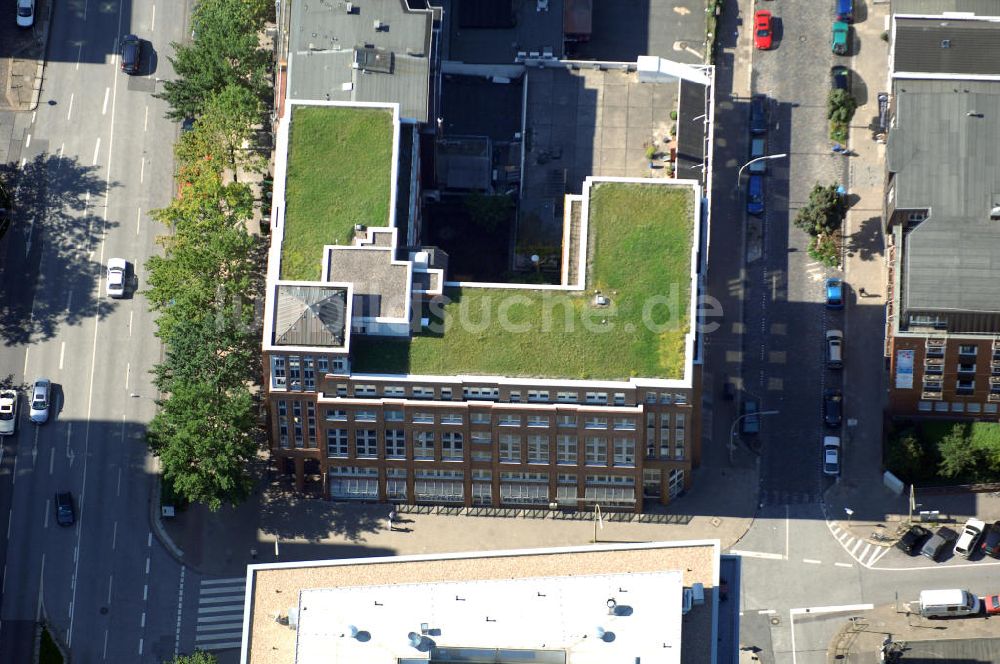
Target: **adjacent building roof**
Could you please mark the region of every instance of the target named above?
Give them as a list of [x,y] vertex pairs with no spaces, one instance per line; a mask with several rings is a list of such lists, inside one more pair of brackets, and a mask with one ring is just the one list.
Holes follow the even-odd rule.
[[[249,566],[242,663],[253,664],[361,661],[386,664],[461,661],[461,655],[489,655],[490,661],[585,664],[602,662],[630,664],[634,662],[704,664],[714,662],[720,558],[718,542],[711,540],[376,558]],[[682,588],[703,584],[705,601],[682,616]],[[280,624],[296,622],[296,630]]]
[[353,283],[354,291],[353,315],[368,318],[406,318],[409,313],[410,274],[411,264],[407,261],[394,261],[395,243],[388,246],[330,246],[327,258],[328,281]]
[[995,0],[891,0],[891,9],[893,14],[927,14],[940,15],[947,12],[966,12],[975,14],[979,16],[1000,16],[1000,8]]
[[345,324],[348,289],[342,286],[322,285],[298,285],[278,284],[275,290],[275,318],[273,332],[273,344],[284,346],[319,346],[340,347],[344,345]]
[[1000,76],[1000,30],[998,24],[992,21],[937,17],[932,20],[921,18],[896,18],[893,74],[916,72],[935,75],[947,75]]
[[289,35],[289,98],[315,100],[369,102],[396,102],[400,104],[400,116],[424,122],[428,119],[430,76],[433,42],[434,9],[411,9],[407,0],[368,0],[349,2],[342,0],[316,0],[292,3],[291,29]]

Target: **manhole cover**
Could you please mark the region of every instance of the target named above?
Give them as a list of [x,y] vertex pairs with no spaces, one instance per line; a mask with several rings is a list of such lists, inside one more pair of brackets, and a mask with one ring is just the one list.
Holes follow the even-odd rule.
[[772,616],[770,619],[771,624],[776,626],[780,624],[780,618],[776,616]]
[[105,615],[107,614],[109,610],[108,607],[101,607],[100,609],[100,613],[101,615]]
[[799,37],[799,41],[803,43],[806,42],[806,37],[800,35]]

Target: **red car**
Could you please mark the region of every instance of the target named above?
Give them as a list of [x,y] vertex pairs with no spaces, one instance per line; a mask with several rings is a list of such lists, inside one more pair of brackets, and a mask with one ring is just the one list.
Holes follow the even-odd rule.
[[983,602],[986,614],[1000,614],[1000,595],[995,594],[993,595],[989,595],[983,598]]
[[772,45],[772,15],[770,11],[766,10],[758,10],[754,16],[754,44],[757,49],[764,50],[769,50]]

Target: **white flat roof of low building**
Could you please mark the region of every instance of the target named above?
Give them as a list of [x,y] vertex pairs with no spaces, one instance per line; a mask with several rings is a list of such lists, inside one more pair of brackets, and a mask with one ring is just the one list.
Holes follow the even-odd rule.
[[[522,651],[561,651],[567,664],[630,664],[641,663],[674,664],[680,662],[683,576],[679,570],[659,572],[383,585],[302,590],[299,598],[295,664],[326,664],[330,662],[357,662],[393,664],[400,659],[430,660],[433,648],[465,648]],[[524,661],[528,653],[519,653],[517,659]]]

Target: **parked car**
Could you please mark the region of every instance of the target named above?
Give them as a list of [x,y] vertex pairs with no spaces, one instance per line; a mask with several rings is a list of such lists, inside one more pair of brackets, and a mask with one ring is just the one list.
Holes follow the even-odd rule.
[[107,296],[114,298],[122,298],[125,294],[125,285],[127,270],[127,260],[120,258],[112,258],[108,260],[107,273]]
[[850,23],[854,21],[854,4],[853,0],[836,0],[835,20]]
[[772,15],[770,11],[766,10],[757,10],[754,15],[754,44],[757,49],[762,50],[769,50],[772,45]]
[[128,34],[122,38],[120,46],[121,66],[121,70],[127,74],[131,75],[139,73],[142,54],[142,42],[135,34]]
[[736,391],[734,384],[730,380],[728,375],[724,376],[723,389],[723,398],[727,401],[731,401],[735,399]]
[[760,135],[766,133],[768,127],[767,110],[766,106],[767,102],[767,98],[762,95],[756,95],[751,98],[750,107],[750,116],[749,121],[750,131],[752,135]]
[[839,278],[830,278],[825,281],[826,307],[829,309],[842,309],[844,305],[844,290],[843,281]]
[[831,90],[842,90],[850,92],[850,83],[851,76],[849,68],[841,65],[838,65],[831,68]]
[[840,461],[840,438],[837,436],[824,436],[823,441],[823,474],[830,476],[838,476],[840,473],[841,462]]
[[826,363],[829,369],[841,369],[843,365],[843,332],[840,330],[828,330],[826,333]]
[[840,21],[836,21],[833,25],[832,29],[831,50],[836,55],[848,55],[848,48],[849,26],[846,22]]
[[992,594],[983,598],[983,603],[986,615],[993,615],[1000,614],[1000,594]]
[[764,179],[762,175],[756,174],[752,174],[748,177],[746,210],[748,214],[758,216],[763,214],[765,210],[764,197]]
[[17,0],[16,11],[16,22],[18,27],[25,28],[30,27],[34,24],[35,18],[35,0]]
[[0,435],[7,436],[13,435],[16,429],[17,415],[17,406],[18,396],[16,391],[8,389],[6,390],[0,390]]
[[[749,158],[749,165],[747,168],[750,174],[766,174],[768,161],[760,158],[766,156],[766,140],[764,136],[752,137]],[[758,159],[760,161],[752,161]]]
[[957,533],[946,527],[941,527],[924,544],[920,550],[920,554],[937,562],[944,556],[950,546],[954,543],[957,538]]
[[896,542],[896,547],[909,555],[914,555],[918,553],[923,545],[932,535],[931,531],[920,525],[912,525],[902,537]]
[[985,528],[985,524],[981,519],[970,518],[966,523],[958,540],[955,545],[955,552],[963,557],[967,557],[974,551]]
[[55,511],[57,524],[61,526],[72,526],[75,522],[75,511],[73,499],[71,492],[59,492],[55,494]]
[[47,422],[49,415],[51,384],[50,380],[43,378],[38,378],[34,384],[32,390],[29,413],[29,420],[36,424],[42,424]]
[[824,401],[823,405],[824,417],[824,422],[827,427],[833,428],[841,426],[842,416],[842,407],[843,397],[841,391],[836,389],[827,389],[824,393]]
[[994,558],[1000,558],[1000,520],[988,525],[982,537],[981,550],[987,555]]
[[760,429],[760,417],[757,413],[759,412],[759,404],[753,400],[748,400],[743,402],[743,413],[744,417],[741,421],[741,432],[744,434],[757,434]]

